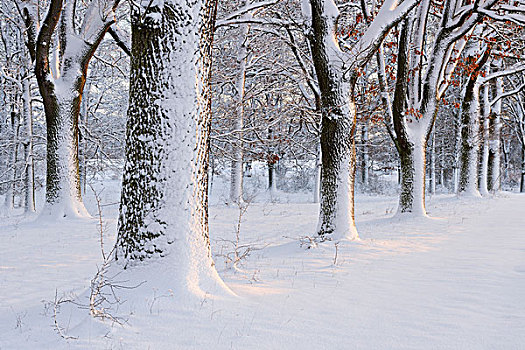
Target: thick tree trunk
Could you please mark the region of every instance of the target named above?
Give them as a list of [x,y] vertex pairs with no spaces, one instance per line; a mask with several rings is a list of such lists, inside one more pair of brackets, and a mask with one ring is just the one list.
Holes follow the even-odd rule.
[[[82,92],[85,81],[84,76],[69,77],[70,69],[65,69],[58,88],[56,84],[49,90],[41,85],[41,94],[46,96],[45,100],[53,102],[45,105],[47,133],[47,164],[46,187],[46,203],[42,214],[46,215],[71,216],[84,216],[88,215],[82,201],[80,184],[78,152],[78,122]],[[47,89],[44,93],[42,88]],[[71,67],[74,72],[76,69]]]
[[[478,185],[479,131],[480,108],[479,107],[479,87],[476,83],[477,78],[476,69],[471,76],[465,88],[461,111],[461,140],[459,152],[459,175],[458,194],[465,194],[478,197],[480,196]],[[483,59],[479,67],[483,66],[487,59]],[[488,58],[488,54],[484,55]]]
[[169,259],[170,270],[169,275],[173,282],[178,282],[180,289],[200,293],[208,281],[216,286],[220,282],[211,258],[208,230],[208,183],[209,133],[211,117],[210,89],[211,49],[215,5],[213,0],[186,2],[164,1],[163,6],[132,9],[132,47],[130,85],[130,107],[128,111],[126,154],[118,229],[116,259],[126,268],[137,264],[142,260],[154,258]]
[[356,121],[356,113],[354,97],[355,76],[350,77],[350,81],[345,81],[335,56],[338,48],[334,47],[335,23],[334,13],[328,12],[324,6],[336,6],[322,0],[311,0],[313,34],[309,37],[312,55],[321,94],[322,113],[321,130],[321,150],[322,158],[320,211],[317,232],[322,239],[358,238],[354,217],[354,188],[356,159],[355,154],[355,141],[354,136]]
[[400,154],[401,164],[401,187],[399,201],[398,213],[412,213],[416,215],[426,215],[425,200],[426,147],[426,138],[423,134],[418,137],[411,138],[405,147],[401,148]]
[[408,74],[408,63],[410,20],[404,20],[400,33],[398,63],[398,69],[392,110],[395,135],[395,143],[400,159],[401,185],[399,199],[398,214],[411,213],[415,215],[426,215],[425,202],[426,151],[429,133],[437,112],[434,99],[430,99],[427,105],[423,106],[427,114],[406,117],[407,110],[406,101]]
[[357,232],[355,228],[354,209],[355,154],[355,143],[352,130],[355,126],[351,113],[334,118],[324,117],[323,121],[321,138],[322,158],[321,187],[321,209],[318,227],[318,234],[322,236],[329,235],[335,238],[347,237],[352,239],[357,238]]

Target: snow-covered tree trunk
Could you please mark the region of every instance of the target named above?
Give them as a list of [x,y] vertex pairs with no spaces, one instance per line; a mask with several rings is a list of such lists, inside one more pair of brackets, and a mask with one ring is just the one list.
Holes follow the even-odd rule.
[[322,148],[318,147],[317,154],[315,162],[315,172],[313,200],[313,203],[319,203],[320,201],[321,176],[322,166],[322,160],[321,149]]
[[[47,131],[47,165],[46,188],[46,204],[45,213],[62,216],[82,216],[86,214],[80,191],[78,159],[78,118],[80,99],[76,94],[72,84],[66,81],[61,92],[48,94],[47,88],[41,88],[42,95],[47,95],[44,99],[45,103]],[[65,69],[63,79],[67,79],[69,69]],[[78,84],[82,84],[81,80],[73,78]],[[43,82],[42,86],[47,83]]]
[[5,214],[9,214],[12,209],[14,209],[15,199],[15,191],[17,174],[16,169],[16,165],[18,158],[19,135],[20,125],[20,116],[17,111],[13,110],[10,114],[10,159],[8,163],[9,171],[7,191],[6,190],[4,201],[4,210]]
[[471,78],[464,92],[461,113],[461,138],[459,160],[459,175],[458,194],[464,194],[472,196],[480,196],[478,189],[478,171],[479,129],[479,91],[475,83],[475,78]]
[[[247,44],[249,29],[249,25],[245,23],[241,25],[238,45],[237,58],[237,74],[235,78],[235,84],[234,89],[235,95],[233,99],[236,105],[235,112],[235,121],[233,125],[233,129],[235,140],[232,145],[233,155],[231,166],[230,201],[235,203],[243,201],[243,144],[244,112],[244,103],[245,89],[246,71],[248,55]],[[249,13],[242,16],[242,19],[247,20],[251,17]],[[245,0],[243,5],[248,4]]]
[[369,144],[368,146],[369,138],[369,127],[366,121],[362,128],[362,148],[363,146],[362,152],[363,156],[362,161],[362,174],[361,181],[364,189],[368,188],[369,184]]
[[425,189],[426,155],[426,139],[425,132],[421,129],[416,131],[408,141],[408,143],[400,155],[401,163],[401,190],[399,202],[398,213],[404,213],[409,212],[418,215],[426,215],[425,202]]
[[436,140],[435,133],[435,129],[432,133],[432,136],[430,152],[430,176],[429,180],[430,193],[435,195],[436,191],[436,151],[435,144]]
[[324,239],[358,238],[354,216],[354,189],[356,162],[355,146],[356,110],[354,91],[359,68],[364,66],[375,54],[387,32],[403,18],[418,2],[406,1],[399,5],[395,2],[386,1],[359,41],[353,45],[349,53],[341,51],[336,34],[339,12],[334,0],[303,0],[303,15],[309,22],[309,40],[321,98],[321,147],[322,161],[320,209],[317,234]]
[[479,188],[480,192],[483,196],[488,195],[488,178],[489,158],[490,146],[489,142],[490,134],[490,111],[489,86],[484,84],[483,91],[483,142],[481,160],[480,181]]
[[311,0],[312,33],[309,37],[314,64],[321,93],[322,108],[321,137],[321,153],[322,157],[320,213],[317,231],[318,235],[324,238],[333,239],[347,238],[354,239],[358,237],[354,219],[355,144],[354,133],[356,118],[356,111],[353,88],[355,81],[348,83],[343,78],[343,74],[335,57],[338,49],[335,36],[336,24],[338,13],[336,5],[331,1]]
[[[104,36],[115,21],[114,12],[119,1],[101,0],[88,2],[82,21],[82,25],[77,29],[75,25],[75,3],[71,1],[51,0],[35,45],[35,72],[43,101],[46,118],[47,138],[46,204],[42,215],[65,216],[86,216],[87,212],[82,202],[79,171],[78,148],[78,126],[81,101],[89,63]],[[55,37],[54,57],[50,58],[51,44]]]
[[[81,130],[79,137],[79,165],[80,177],[81,191],[84,195],[86,194],[87,180],[87,146],[88,144],[86,134],[85,136]],[[83,132],[87,132],[89,125],[89,112],[88,108],[89,98],[89,92],[91,85],[89,81],[87,81],[83,93],[79,118],[79,122],[82,126]]]
[[396,144],[402,163],[402,183],[398,213],[412,213],[418,215],[425,215],[425,166],[424,162],[427,142],[433,127],[440,101],[451,82],[453,73],[465,48],[468,36],[483,19],[483,13],[489,13],[496,0],[462,6],[455,0],[446,0],[443,4],[441,18],[437,27],[431,26],[429,19],[433,10],[430,0],[422,0],[415,15],[404,25],[409,29],[400,32],[397,76],[396,81],[396,91],[393,102],[395,109],[393,113],[395,130]]
[[416,215],[426,215],[425,200],[426,151],[428,138],[436,111],[435,99],[431,98],[427,100],[421,111],[415,111],[407,112],[406,97],[408,87],[407,83],[408,73],[409,36],[412,20],[405,20],[400,31],[398,58],[398,69],[392,109],[394,129],[396,137],[395,142],[400,158],[401,186],[399,200],[398,213],[412,213]]
[[126,140],[126,156],[123,179],[117,242],[116,259],[126,268],[148,259],[157,258],[167,259],[170,270],[170,278],[185,290],[199,292],[206,282],[220,283],[211,258],[208,228],[208,178],[209,136],[211,117],[210,81],[211,63],[211,48],[216,5],[213,0],[197,1],[185,1],[167,0],[160,2],[147,0],[132,8],[132,45],[129,104]]
[[[458,194],[464,194],[472,196],[479,197],[478,182],[479,145],[480,95],[479,97],[480,86],[478,80],[478,75],[487,62],[490,56],[490,50],[486,49],[477,61],[472,72],[471,72],[468,80],[463,92],[463,99],[461,107],[461,112],[460,134],[461,140],[459,152],[459,175]],[[484,106],[484,108],[489,108],[489,106]]]
[[[493,128],[490,141],[490,150],[492,154],[490,167],[491,171],[490,188],[493,191],[499,191],[501,187],[501,135],[502,123],[501,119],[502,107],[502,102],[500,98],[493,106],[493,114],[494,118],[493,123]],[[503,78],[495,78],[495,88],[496,92],[495,96],[500,96],[504,94],[503,82]]]
[[35,197],[34,174],[33,143],[33,120],[32,101],[29,71],[28,67],[30,63],[26,61],[26,66],[24,70],[24,78],[22,82],[23,92],[22,98],[23,108],[23,118],[24,128],[23,132],[24,142],[23,140],[25,165],[24,170],[24,208],[25,212],[35,212]]

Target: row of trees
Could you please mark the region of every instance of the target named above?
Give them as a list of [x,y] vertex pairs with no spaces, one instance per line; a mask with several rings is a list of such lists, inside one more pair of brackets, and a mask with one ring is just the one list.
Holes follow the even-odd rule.
[[[480,1],[386,0],[382,3],[323,0],[224,1],[204,0],[148,0],[123,3],[117,0],[76,1],[72,0],[17,0],[14,8],[2,4],[2,28],[3,142],[6,208],[14,205],[16,184],[21,182],[25,209],[34,212],[35,160],[46,154],[46,199],[42,215],[77,216],[86,214],[82,201],[82,181],[86,180],[90,160],[98,153],[110,160],[124,158],[124,163],[116,257],[126,266],[155,256],[176,255],[180,258],[181,278],[197,284],[196,266],[205,266],[208,276],[215,280],[209,249],[207,208],[210,148],[214,157],[231,163],[231,202],[243,201],[243,164],[249,159],[266,160],[272,188],[276,163],[283,157],[302,161],[315,159],[316,196],[320,203],[317,235],[322,241],[358,237],[354,217],[355,170],[360,159],[362,184],[370,183],[371,138],[390,139],[398,156],[400,177],[399,212],[425,216],[426,176],[430,174],[430,192],[445,181],[444,163],[454,170],[448,175],[458,194],[480,195],[501,187],[501,158],[509,165],[511,143],[502,142],[504,121],[514,134],[514,150],[520,150],[522,192],[525,170],[525,120],[523,115],[522,13],[525,8],[521,3],[493,0]],[[129,93],[125,143],[118,117],[127,105],[109,86]],[[129,86],[124,78],[129,56]],[[120,127],[96,128],[106,122]],[[103,123],[97,121],[96,115],[104,115]],[[440,163],[441,173],[437,176],[436,163]],[[361,152],[356,156],[356,141]]]

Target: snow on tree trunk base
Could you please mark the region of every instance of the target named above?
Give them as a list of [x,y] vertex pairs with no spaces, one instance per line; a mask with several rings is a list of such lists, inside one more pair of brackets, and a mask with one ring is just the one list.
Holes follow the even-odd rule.
[[[58,108],[54,112],[53,118],[48,118],[47,168],[46,189],[46,202],[43,210],[40,215],[41,218],[80,217],[90,217],[83,204],[80,189],[78,154],[78,130],[76,124],[79,115],[69,110],[77,104],[74,98],[59,99]],[[71,89],[70,94],[75,94]]]

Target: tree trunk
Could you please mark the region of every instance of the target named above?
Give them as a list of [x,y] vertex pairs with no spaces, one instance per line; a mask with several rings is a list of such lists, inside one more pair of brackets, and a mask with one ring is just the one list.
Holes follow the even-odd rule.
[[[232,146],[233,150],[233,157],[231,167],[230,201],[237,203],[243,201],[243,138],[244,116],[244,103],[245,89],[246,69],[248,52],[247,51],[247,41],[249,30],[248,24],[242,24],[237,55],[238,70],[234,89],[235,93],[233,99],[236,104],[235,113],[235,122],[233,126],[234,135],[235,139]],[[251,15],[245,14],[242,19],[248,19]],[[246,4],[245,0],[242,5]]]
[[130,81],[130,106],[128,113],[125,162],[118,229],[116,259],[125,267],[131,267],[146,259],[159,258],[168,259],[170,267],[170,278],[179,283],[180,289],[200,293],[207,280],[215,286],[220,281],[211,258],[208,228],[208,183],[209,135],[211,116],[210,82],[211,62],[211,48],[216,5],[212,0],[189,2],[166,0],[160,7],[132,8],[132,47]]
[[[461,132],[460,130],[461,140],[459,154],[459,179],[458,194],[465,194],[478,197],[480,194],[478,188],[479,128],[480,111],[479,102],[479,85],[476,84],[478,69],[475,69],[471,75],[465,88],[461,111]],[[477,63],[480,69],[485,63],[489,56],[487,51],[484,55],[482,60]]]
[[435,129],[432,133],[432,140],[430,152],[431,152],[430,157],[430,173],[429,182],[430,192],[432,195],[436,193],[436,159],[435,140],[436,142],[435,135]]
[[[39,32],[35,47],[35,73],[43,101],[46,119],[47,135],[46,203],[41,216],[88,216],[87,212],[82,201],[80,184],[78,150],[78,123],[83,90],[85,85],[89,62],[110,26],[114,20],[113,12],[116,5],[103,8],[100,2],[90,2],[86,12],[81,35],[86,39],[77,41],[67,34],[72,31],[73,19],[75,15],[75,7],[73,2],[60,0],[50,1],[48,10]],[[56,37],[57,44],[54,52],[56,64],[51,71],[52,60],[50,60],[50,42]]]
[[490,132],[490,117],[489,86],[485,85],[483,88],[484,99],[483,108],[483,143],[481,165],[480,180],[480,184],[479,189],[482,195],[488,195],[489,186],[488,181],[489,155],[490,148],[489,144]]
[[25,161],[24,182],[24,208],[25,212],[35,212],[35,197],[34,174],[33,145],[32,109],[31,94],[31,89],[28,71],[27,69],[22,83],[23,93],[22,97],[23,101],[24,136],[24,157]]
[[[86,136],[79,132],[79,167],[80,175],[81,191],[85,196],[87,185],[87,167],[88,159],[87,148],[88,144]],[[89,125],[89,110],[88,106],[89,100],[89,92],[91,85],[88,81],[84,90],[81,105],[80,122],[83,126],[84,132],[87,132]]]
[[417,215],[426,215],[425,202],[426,151],[429,134],[437,111],[434,99],[429,99],[418,117],[412,116],[406,117],[407,112],[406,97],[408,85],[408,64],[410,21],[404,20],[400,33],[399,43],[398,68],[392,111],[394,129],[396,137],[395,144],[400,158],[401,186],[399,198],[398,214],[409,213]]
[[521,193],[525,193],[525,142],[521,147],[521,172],[520,191]]
[[369,153],[368,144],[369,138],[368,127],[368,123],[365,122],[365,123],[362,128],[362,144],[363,148],[362,153],[363,154],[362,161],[362,173],[361,180],[363,187],[363,189],[367,189],[369,184]]
[[[501,99],[494,104],[493,111],[494,120],[493,123],[493,129],[491,134],[490,147],[492,156],[490,160],[489,169],[491,169],[490,190],[497,191],[501,190],[501,132],[502,124],[501,120],[502,104]],[[495,81],[495,96],[502,95],[504,91],[502,78],[497,78]]]
[[10,156],[10,160],[7,165],[8,165],[9,172],[8,181],[9,181],[7,189],[4,200],[4,210],[7,215],[14,208],[15,200],[16,177],[17,177],[16,167],[18,158],[18,148],[19,144],[18,139],[19,139],[18,135],[19,131],[20,117],[19,113],[12,111],[11,114],[10,122],[11,139]]
[[320,201],[321,176],[322,166],[322,160],[321,149],[319,145],[318,149],[315,164],[315,176],[314,191],[313,196],[314,194],[313,201],[315,203],[319,203]]
[[425,202],[426,144],[426,139],[424,135],[420,136],[409,141],[406,147],[402,148],[400,153],[401,165],[401,190],[399,200],[399,204],[398,213],[412,213],[416,215],[426,215]]
[[356,159],[355,158],[355,141],[354,136],[356,121],[356,111],[354,96],[355,77],[351,76],[350,81],[345,81],[332,51],[338,49],[333,47],[335,31],[335,20],[333,14],[325,11],[326,3],[322,0],[311,0],[313,34],[309,36],[313,61],[321,94],[321,149],[322,159],[321,182],[321,200],[317,234],[323,239],[358,238],[354,217],[354,188]]
[[45,97],[44,101],[53,101],[45,104],[47,133],[47,164],[46,187],[46,202],[43,214],[47,215],[70,216],[87,216],[87,212],[82,201],[80,184],[78,152],[78,122],[82,92],[85,81],[84,76],[68,77],[72,70],[75,75],[76,67],[64,70],[59,89],[56,85],[47,89],[43,84],[39,84],[41,93]]

